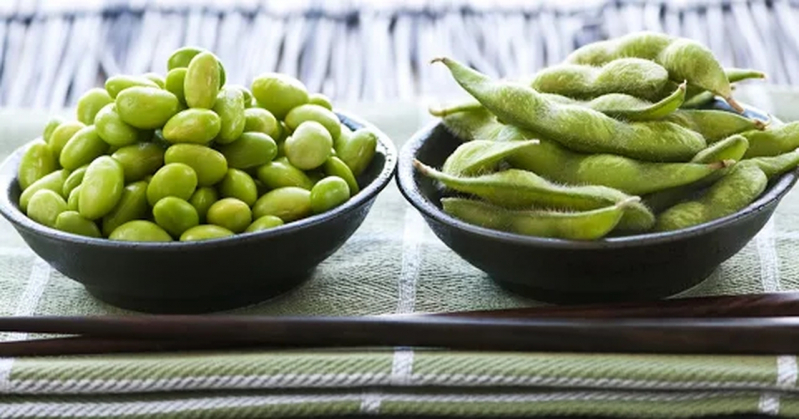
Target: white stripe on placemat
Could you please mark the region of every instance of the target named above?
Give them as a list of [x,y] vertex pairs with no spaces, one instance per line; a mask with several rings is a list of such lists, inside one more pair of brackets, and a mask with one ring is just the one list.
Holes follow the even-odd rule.
[[764,292],[778,292],[781,288],[779,275],[778,260],[775,243],[775,231],[773,218],[768,221],[764,227],[758,234],[756,240],[757,250],[760,262],[760,275],[762,287]]
[[[414,208],[408,207],[405,212],[404,217],[402,256],[402,264],[398,284],[398,302],[396,312],[400,314],[412,313],[415,309],[416,289],[422,259],[421,247],[424,231],[424,221]],[[410,378],[413,366],[413,351],[405,348],[399,348],[395,350],[392,363],[391,382],[401,384],[407,382]],[[363,413],[378,414],[383,394],[379,393],[368,393],[363,396],[361,407]]]
[[[51,268],[45,261],[38,257],[35,257],[26,286],[22,295],[14,312],[13,316],[28,316],[34,314],[51,274]],[[13,366],[14,358],[0,358],[0,393],[6,392],[10,386],[9,378]],[[27,338],[27,333],[10,333],[4,335],[1,340],[21,340]]]
[[[798,372],[797,365],[797,360],[796,356],[780,356],[776,358],[777,374],[776,384],[778,388],[792,388],[796,385]],[[776,393],[765,393],[761,395],[759,403],[759,411],[764,414],[777,415],[780,409],[780,396]]]

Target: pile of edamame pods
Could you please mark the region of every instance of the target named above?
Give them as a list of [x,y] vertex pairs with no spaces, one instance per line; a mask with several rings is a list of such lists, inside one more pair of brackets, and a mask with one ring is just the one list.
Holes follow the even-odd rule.
[[[757,70],[722,67],[710,49],[690,39],[649,32],[638,32],[582,46],[569,55],[563,62],[526,77],[511,80],[491,78],[449,57],[433,60],[444,64],[458,84],[472,97],[466,102],[431,110],[454,135],[463,141],[438,170],[415,160],[414,165],[423,174],[440,182],[446,190],[441,203],[445,212],[468,223],[517,234],[578,240],[595,240],[611,235],[615,236],[684,229],[741,211],[763,193],[769,180],[799,166],[799,122],[776,124],[747,117],[732,95],[734,82],[766,76]],[[706,105],[720,97],[732,110],[709,109]]]
[[41,224],[78,235],[124,241],[151,242],[207,240],[268,229],[331,210],[360,192],[357,177],[368,167],[376,151],[377,135],[366,129],[350,130],[334,113],[329,99],[320,94],[310,94],[301,81],[280,73],[264,73],[253,80],[250,89],[240,85],[227,85],[224,66],[213,53],[199,48],[182,47],[169,56],[167,74],[119,75],[106,79],[104,88],[89,89],[78,101],[75,121],[54,117],[21,157],[17,180],[22,191],[18,204],[28,217]]

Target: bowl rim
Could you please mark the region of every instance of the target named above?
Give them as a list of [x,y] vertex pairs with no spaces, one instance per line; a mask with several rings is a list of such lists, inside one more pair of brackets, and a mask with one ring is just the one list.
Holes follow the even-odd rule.
[[334,109],[341,122],[353,129],[366,128],[377,134],[378,144],[377,153],[384,154],[384,164],[378,175],[354,196],[342,205],[323,213],[317,214],[270,229],[253,232],[242,232],[232,236],[198,241],[145,242],[117,241],[104,238],[94,238],[66,232],[37,223],[26,216],[12,201],[10,194],[11,188],[16,179],[16,168],[24,152],[35,140],[28,141],[17,148],[0,163],[0,214],[16,227],[52,240],[87,246],[110,246],[116,248],[127,249],[163,251],[184,251],[193,249],[214,248],[240,245],[291,234],[299,230],[305,229],[331,221],[355,210],[376,197],[389,183],[396,172],[398,164],[398,154],[397,147],[388,135],[371,123],[345,110]]
[[415,133],[403,146],[400,151],[396,180],[400,194],[427,218],[461,231],[486,239],[518,245],[534,246],[539,248],[596,250],[625,248],[646,245],[652,245],[677,241],[712,232],[753,217],[767,206],[780,201],[792,188],[797,181],[799,168],[785,173],[770,182],[767,189],[757,199],[741,210],[729,215],[704,223],[678,230],[662,232],[650,232],[586,241],[521,235],[482,227],[467,223],[445,213],[422,192],[416,179],[416,172],[412,163],[420,149],[436,130],[445,129],[441,120],[436,120],[429,123]]

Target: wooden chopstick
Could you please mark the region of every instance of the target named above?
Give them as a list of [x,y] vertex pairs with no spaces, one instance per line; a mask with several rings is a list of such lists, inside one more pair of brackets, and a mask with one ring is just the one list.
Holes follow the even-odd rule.
[[[161,316],[97,317],[0,317],[0,330],[7,331],[80,335],[94,339],[131,341],[137,352],[153,348],[163,349],[166,341],[175,341],[169,350],[189,350],[223,348],[243,348],[264,347],[297,348],[422,347],[460,350],[619,353],[708,354],[782,354],[799,352],[799,317],[739,318],[702,319],[696,318],[668,319],[497,319],[440,317],[396,318],[364,317],[258,317],[236,316]],[[12,356],[5,353],[6,342],[0,345],[0,356]],[[19,357],[21,345],[17,343],[12,348]],[[86,347],[85,353],[104,353]],[[122,351],[121,344],[114,347],[117,352]],[[151,347],[139,341],[152,341]],[[35,346],[21,347],[30,350]]]

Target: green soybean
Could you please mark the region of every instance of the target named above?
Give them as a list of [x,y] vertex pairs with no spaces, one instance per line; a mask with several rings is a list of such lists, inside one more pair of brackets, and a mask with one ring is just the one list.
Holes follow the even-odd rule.
[[164,126],[162,132],[164,139],[173,144],[180,143],[185,143],[206,144],[219,134],[221,127],[221,121],[218,115],[213,111],[206,109],[187,109],[176,114],[169,119]]
[[120,200],[125,186],[124,179],[124,173],[121,165],[116,160],[109,156],[100,156],[89,164],[81,184],[79,207],[79,212],[85,219],[96,220],[111,212]]
[[281,219],[286,223],[307,217],[312,213],[311,202],[310,196],[311,192],[305,189],[296,187],[282,187],[271,191],[259,198],[252,208],[253,212],[253,216],[257,219],[266,215],[272,215]]
[[166,242],[173,241],[171,237],[163,228],[152,222],[144,220],[133,220],[119,226],[110,235],[108,239],[120,241],[143,242]]
[[686,80],[690,84],[712,92],[722,97],[738,112],[744,111],[733,99],[731,86],[723,68],[714,55],[707,47],[691,39],[672,36],[658,32],[640,31],[612,39],[592,43],[576,49],[566,57],[565,62],[577,64],[602,65],[621,58],[634,57],[653,61],[664,67],[668,71],[670,79],[681,81]]
[[274,189],[291,186],[298,187],[309,190],[313,187],[313,183],[306,173],[290,164],[287,160],[275,160],[257,168],[257,177],[267,188]]
[[92,88],[87,91],[78,99],[76,111],[77,116],[77,120],[87,125],[93,124],[95,120],[95,117],[99,111],[107,105],[113,103],[113,99],[104,88]]
[[191,108],[196,108],[213,109],[220,87],[220,64],[215,55],[209,52],[201,52],[192,58],[188,65],[184,83],[184,94],[187,105]]
[[611,93],[618,93],[625,94],[648,100],[656,101],[660,99],[663,92],[669,88],[669,72],[660,65],[648,59],[632,58],[619,58],[598,66],[564,63],[547,67],[535,74],[529,84],[535,90],[542,93],[551,93],[578,99],[590,99]]
[[224,156],[227,161],[229,166],[233,168],[244,169],[260,166],[273,160],[277,154],[277,145],[273,139],[267,135],[259,132],[247,132],[242,134],[235,142],[219,146],[218,149]]
[[88,165],[85,165],[71,172],[65,181],[62,190],[61,195],[64,197],[69,197],[71,191],[81,184],[85,175]]
[[333,107],[331,102],[329,98],[325,95],[320,93],[313,93],[309,95],[309,104],[317,105],[332,111]]
[[197,186],[197,175],[191,167],[182,163],[171,163],[163,166],[155,173],[147,188],[147,199],[149,204],[153,206],[161,199],[168,196],[174,196],[186,200],[188,200],[194,192]]
[[[514,209],[537,207],[566,210],[591,210],[611,205],[629,199],[630,195],[608,187],[595,185],[573,186],[558,185],[550,182],[534,173],[522,170],[514,169],[472,177],[462,177],[449,175],[427,166],[415,160],[414,165],[423,175],[439,181],[452,190],[477,196],[493,204]],[[627,230],[645,231],[652,227],[655,221],[654,215],[642,204],[636,202],[628,205],[626,213],[620,227]]]
[[133,144],[141,139],[141,133],[134,127],[124,122],[116,111],[116,107],[114,103],[110,103],[101,109],[97,114],[94,123],[97,133],[101,139],[110,145],[119,147]]
[[701,135],[673,123],[662,121],[636,122],[623,122],[593,110],[578,106],[553,103],[531,88],[517,83],[494,80],[451,59],[443,58],[437,60],[446,64],[456,81],[492,113],[504,122],[528,129],[548,139],[560,142],[576,151],[615,154],[650,161],[685,161],[705,147],[706,143]]
[[205,222],[207,212],[211,205],[220,199],[215,188],[209,187],[199,187],[188,201],[194,207],[197,212],[200,223]]
[[361,175],[370,164],[374,157],[378,140],[376,134],[371,130],[364,128],[360,128],[344,138],[340,138],[335,145],[336,156],[346,163],[350,168],[355,176]]
[[680,203],[666,210],[659,215],[655,228],[658,231],[666,231],[682,229],[705,223],[734,213],[744,208],[757,198],[765,190],[768,180],[766,175],[758,166],[751,165],[737,165],[727,174],[710,187],[702,196],[697,199]]
[[187,69],[185,68],[175,68],[168,71],[165,83],[165,89],[177,97],[180,103],[186,105],[184,86]]
[[146,176],[154,174],[164,163],[164,158],[165,154],[163,148],[157,144],[153,143],[139,143],[120,148],[112,154],[112,157],[119,162],[123,169],[125,180],[127,182],[132,182],[144,179]]
[[198,225],[188,230],[181,235],[180,241],[197,241],[221,238],[233,236],[235,233],[225,228],[215,225]]
[[279,138],[281,133],[280,125],[275,117],[270,112],[262,108],[255,107],[245,109],[244,113],[245,117],[245,132],[261,132],[273,138]]
[[27,208],[27,216],[38,223],[50,227],[54,227],[58,215],[67,210],[67,205],[63,198],[57,193],[51,190],[43,189],[36,192],[31,198]]
[[57,217],[55,221],[54,227],[59,230],[78,235],[96,238],[102,238],[100,231],[95,222],[88,220],[81,216],[78,212],[68,210],[60,213]]
[[328,176],[318,181],[311,190],[310,197],[310,205],[313,213],[317,214],[325,212],[339,206],[349,200],[350,196],[349,186],[345,180],[336,176]]
[[121,92],[130,88],[137,87],[159,89],[161,88],[153,81],[143,76],[117,75],[118,76],[113,76],[107,79],[105,83],[105,88],[110,97],[116,99]]
[[66,144],[60,154],[59,161],[62,167],[71,170],[76,169],[91,162],[108,151],[108,144],[101,139],[98,134],[94,125],[89,125],[74,134]]
[[86,127],[86,125],[78,121],[65,121],[56,128],[53,132],[48,143],[55,158],[58,160],[63,149],[67,143],[77,132]]
[[69,195],[67,201],[67,206],[68,210],[77,212],[79,209],[79,202],[80,192],[81,186],[79,185],[71,191]]
[[60,125],[66,121],[66,119],[59,116],[55,116],[50,118],[50,119],[44,127],[42,137],[43,141],[49,144],[52,134]]
[[153,208],[153,214],[155,222],[174,237],[179,237],[187,230],[192,227],[199,225],[199,217],[195,208],[188,201],[174,197],[165,197],[158,201]]
[[141,76],[155,83],[159,88],[164,89],[165,87],[165,80],[160,74],[152,72],[149,72],[144,74]]
[[330,135],[333,140],[339,137],[341,130],[341,123],[338,117],[330,110],[321,106],[309,103],[295,107],[289,111],[285,118],[286,125],[293,131],[297,129],[304,121],[315,121],[323,125]]
[[749,147],[745,155],[745,158],[759,157],[764,156],[773,156],[792,151],[799,146],[799,121],[794,121],[776,126],[771,126],[764,130],[751,130],[741,133],[749,142]]
[[162,127],[171,117],[178,113],[179,107],[179,101],[175,95],[165,90],[142,87],[131,87],[121,92],[116,99],[116,110],[122,120],[126,123],[136,128],[143,129],[154,129]]
[[225,228],[235,233],[243,232],[251,223],[253,214],[248,204],[238,199],[232,198],[224,198],[211,205],[206,215],[207,221],[211,224]]
[[[170,56],[167,63],[167,67],[169,71],[175,69],[188,67],[194,57],[203,52],[208,52],[204,49],[188,46],[177,49],[171,56]],[[217,61],[219,66],[219,86],[220,88],[226,84],[226,71],[221,61]]]
[[58,166],[56,159],[49,145],[42,140],[34,140],[22,156],[17,172],[17,180],[21,189],[23,191],[36,181],[48,174],[56,170]]
[[740,162],[739,165],[754,165],[761,169],[768,178],[771,179],[788,171],[796,168],[799,163],[799,148],[790,152],[780,154],[775,156],[750,158]]
[[221,196],[229,198],[235,198],[251,206],[255,203],[258,197],[258,192],[254,181],[250,175],[243,171],[236,169],[229,169],[219,185],[219,189]]
[[210,186],[215,184],[222,180],[228,171],[228,162],[223,154],[216,150],[202,145],[192,144],[176,144],[169,147],[164,155],[164,162],[168,164],[171,163],[183,163],[191,167],[196,173],[199,186]]
[[512,210],[475,200],[459,198],[442,198],[442,205],[444,212],[465,222],[486,228],[522,235],[573,240],[596,240],[604,237],[614,230],[622,218],[626,201],[617,204],[588,211],[566,212],[542,210]]
[[283,220],[275,216],[270,215],[266,215],[257,219],[250,224],[244,232],[254,232],[271,229],[279,226],[284,225]]
[[453,153],[448,156],[442,167],[442,171],[446,174],[457,176],[477,175],[492,171],[496,168],[498,164],[504,160],[509,156],[524,148],[533,147],[540,142],[534,139],[533,140],[517,141],[511,142],[505,141],[501,142],[485,140],[476,140],[464,143],[458,146]]
[[218,115],[221,122],[221,128],[215,140],[217,144],[228,144],[234,142],[241,136],[245,129],[246,120],[244,112],[245,108],[244,97],[240,89],[233,88],[224,88],[219,93],[213,108],[214,112]]
[[716,110],[678,110],[664,117],[663,120],[675,123],[698,133],[704,137],[709,144],[726,138],[732,135],[741,133],[751,130],[762,130],[766,127],[763,122],[755,119],[751,119],[731,112]]
[[225,88],[232,89],[237,89],[241,92],[245,108],[249,108],[253,106],[253,98],[252,94],[249,89],[242,85],[238,84],[231,84]]
[[118,227],[132,220],[143,219],[147,217],[148,210],[147,193],[148,182],[144,181],[138,181],[129,184],[124,187],[122,194],[116,206],[107,214],[102,219],[102,231],[104,235],[108,236]]
[[350,169],[342,160],[335,156],[331,156],[325,163],[323,167],[323,171],[326,175],[339,177],[345,180],[349,188],[351,196],[357,194],[360,190],[357,180]]
[[712,144],[707,148],[696,154],[691,160],[691,162],[700,163],[708,163],[719,162],[727,160],[738,161],[742,159],[746,152],[749,146],[748,140],[741,135],[736,134],[716,143]]
[[310,170],[321,166],[332,153],[333,143],[332,138],[326,129],[319,123],[315,121],[305,121],[299,125],[289,138],[285,140],[285,152],[286,156],[292,165],[302,170]]
[[279,73],[263,73],[255,78],[251,85],[251,91],[258,104],[269,111],[277,118],[283,120],[291,109],[309,102],[309,95],[306,86],[300,81],[293,77]]

